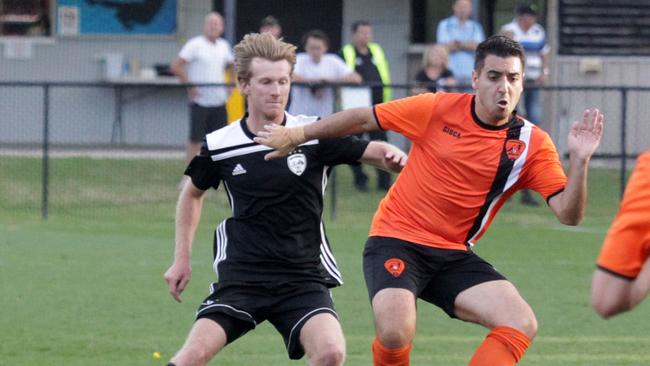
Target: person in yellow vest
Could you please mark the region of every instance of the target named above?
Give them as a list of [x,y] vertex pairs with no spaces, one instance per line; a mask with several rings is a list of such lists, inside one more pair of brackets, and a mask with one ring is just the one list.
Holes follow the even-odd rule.
[[[361,20],[353,23],[352,29],[351,43],[345,45],[341,50],[340,55],[348,66],[360,75],[364,83],[390,85],[390,78],[389,65],[382,47],[373,41],[372,27],[368,21]],[[392,100],[392,91],[390,87],[378,85],[371,88],[372,105]],[[363,171],[362,166],[352,166],[355,187],[360,191],[368,191],[368,177]],[[377,169],[377,188],[385,191],[389,189],[391,184],[391,177],[389,173]],[[369,133],[370,140],[387,140],[386,132],[382,130]]]

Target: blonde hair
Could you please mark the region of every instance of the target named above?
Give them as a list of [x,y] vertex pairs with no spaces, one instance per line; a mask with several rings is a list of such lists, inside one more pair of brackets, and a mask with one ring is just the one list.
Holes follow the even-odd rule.
[[443,60],[443,65],[446,69],[448,66],[448,50],[444,45],[440,44],[433,44],[424,51],[422,59],[421,65],[422,63],[422,68],[426,68],[431,66],[430,61],[430,57],[434,52],[439,51],[442,56]]
[[292,74],[296,60],[296,46],[277,39],[269,33],[249,33],[234,47],[235,61],[235,67],[238,80],[249,80],[251,76],[251,66],[252,60],[256,57],[272,61],[278,61],[285,60],[289,62]]

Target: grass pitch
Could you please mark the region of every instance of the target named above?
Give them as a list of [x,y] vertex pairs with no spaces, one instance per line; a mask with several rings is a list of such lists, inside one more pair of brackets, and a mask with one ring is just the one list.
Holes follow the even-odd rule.
[[[213,279],[211,264],[212,229],[229,212],[224,192],[211,192],[206,201],[193,252],[193,278],[184,294],[180,305],[169,296],[162,275],[172,261],[174,208],[182,162],[173,161],[140,160],[54,159],[51,164],[50,219],[40,219],[40,160],[0,156],[0,365],[163,365],[181,345],[191,325],[196,307],[208,292],[208,285]],[[507,203],[475,250],[508,277],[518,288],[537,313],[540,332],[520,365],[642,365],[650,363],[650,335],[647,319],[650,304],[643,304],[635,311],[607,321],[599,320],[589,307],[589,286],[596,256],[608,226],[615,213],[619,196],[617,172],[592,169],[590,175],[590,200],[586,221],[577,229],[559,225],[547,207],[530,208],[519,205],[516,200]],[[371,218],[382,193],[360,194],[353,190],[348,167],[337,168],[337,213],[335,221],[325,214],[329,237],[346,283],[333,291],[348,345],[347,365],[371,365],[370,344],[375,333],[361,269],[361,254]],[[487,332],[482,327],[450,319],[433,305],[418,302],[418,329],[412,356],[412,365],[465,365]],[[227,348],[211,363],[215,365],[282,365],[307,363],[288,361],[280,335],[266,322]],[[152,352],[161,352],[161,359],[152,358]]]

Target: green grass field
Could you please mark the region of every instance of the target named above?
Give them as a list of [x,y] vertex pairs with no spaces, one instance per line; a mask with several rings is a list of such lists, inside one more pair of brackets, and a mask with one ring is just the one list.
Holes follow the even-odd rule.
[[[44,222],[40,217],[40,163],[38,159],[0,157],[0,365],[163,365],[181,345],[191,325],[196,307],[206,294],[213,277],[211,265],[212,227],[229,213],[223,192],[210,192],[192,253],[194,276],[179,305],[168,294],[162,275],[172,261],[174,209],[177,181],[184,167],[177,161],[134,160],[52,159],[50,218]],[[537,313],[540,332],[520,365],[650,365],[650,329],[647,325],[650,304],[643,304],[635,311],[607,321],[599,320],[589,306],[589,287],[595,259],[606,230],[616,210],[619,189],[617,171],[591,170],[590,201],[586,221],[578,228],[562,227],[544,205],[537,208],[524,207],[513,201],[505,206],[475,250],[492,263],[518,287]],[[370,344],[375,332],[361,272],[361,254],[369,223],[381,193],[359,194],[352,190],[349,169],[344,166],[337,171],[338,206],[336,220],[327,220],[328,233],[346,282],[333,293],[347,338],[347,365],[371,365]],[[450,319],[434,306],[420,302],[417,334],[412,355],[412,365],[465,365],[487,331],[479,326]],[[288,361],[280,336],[265,322],[254,331],[228,347],[211,364],[226,365],[282,365],[307,363]],[[154,351],[162,353],[162,359],[151,358]]]

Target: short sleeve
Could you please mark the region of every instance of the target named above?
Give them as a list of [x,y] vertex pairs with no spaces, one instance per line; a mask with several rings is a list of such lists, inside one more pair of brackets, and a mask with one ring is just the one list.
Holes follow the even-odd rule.
[[442,19],[444,20],[440,21],[437,27],[436,38],[437,43],[447,44],[451,41],[450,37],[449,32],[446,31],[447,27],[448,19]]
[[375,105],[374,112],[378,123],[381,128],[387,130],[391,130],[402,134],[412,141],[416,141],[422,137],[432,121],[438,100],[443,93],[426,93]]
[[178,56],[187,62],[191,62],[196,56],[196,49],[194,40],[190,40],[184,45],[180,51]]
[[319,141],[319,157],[324,164],[332,166],[342,164],[356,164],[362,157],[370,141],[360,139],[355,136],[347,136],[349,137],[330,139],[323,139]]
[[474,41],[478,43],[479,43],[485,40],[485,34],[483,28],[481,24],[477,22],[474,22],[475,27],[477,27],[477,31],[475,32],[474,33]]
[[212,160],[204,143],[200,153],[191,160],[184,173],[185,175],[189,176],[196,187],[202,190],[206,190],[210,188],[218,188],[220,181],[220,177],[218,169],[218,164]]
[[549,135],[544,134],[540,147],[533,155],[526,171],[525,188],[530,188],[540,193],[547,202],[554,195],[563,191],[566,184],[567,178],[562,166],[559,155]]
[[353,73],[353,69],[352,71],[338,56],[332,55],[331,60],[332,63],[337,77],[344,77],[349,75]]
[[414,78],[415,81],[421,83],[426,83],[430,81],[427,76],[425,71],[423,70],[419,70],[416,74]]
[[225,63],[226,65],[230,64],[234,64],[235,59],[234,56],[231,45],[230,44],[228,41],[224,40],[226,46],[226,50]]

